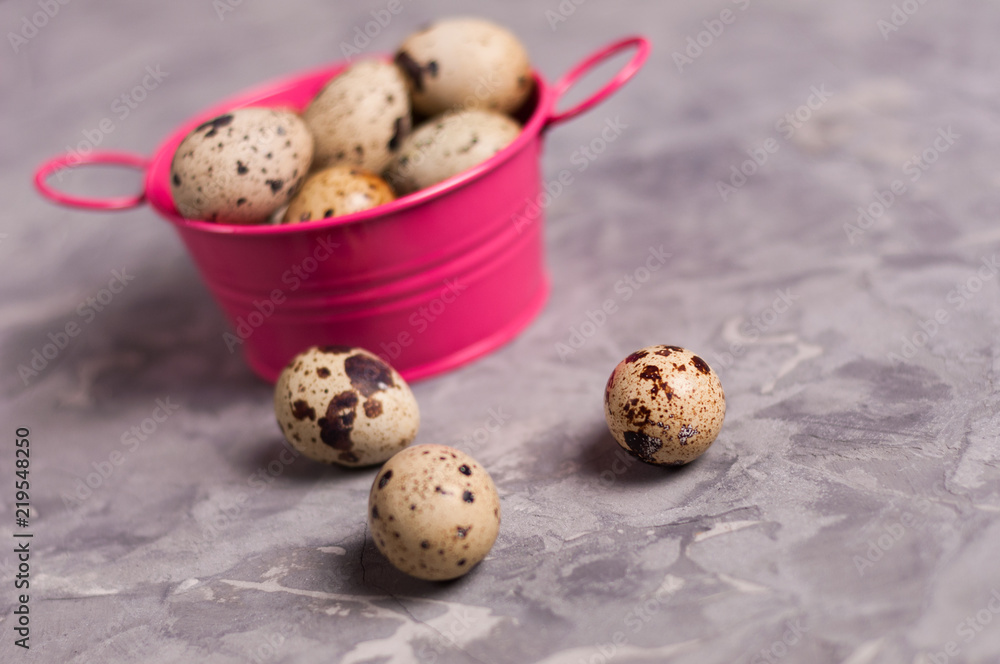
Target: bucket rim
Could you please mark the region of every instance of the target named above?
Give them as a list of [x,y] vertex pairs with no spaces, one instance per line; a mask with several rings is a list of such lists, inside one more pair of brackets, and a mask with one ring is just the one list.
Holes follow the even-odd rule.
[[[303,224],[224,224],[183,217],[176,209],[169,183],[170,168],[177,148],[190,131],[206,120],[238,108],[253,106],[282,108],[275,96],[295,92],[297,87],[307,86],[315,94],[353,62],[346,60],[285,75],[236,93],[196,114],[180,125],[161,142],[151,158],[120,151],[95,151],[83,156],[71,151],[46,160],[34,172],[34,185],[42,196],[60,205],[93,211],[130,209],[147,202],[179,231],[192,230],[217,235],[241,235],[308,234],[315,230],[325,231],[371,220],[389,219],[412,208],[432,203],[484,177],[530,145],[539,146],[546,130],[581,114],[609,97],[624,85],[641,69],[651,52],[650,41],[641,35],[633,35],[608,44],[593,52],[551,85],[539,71],[532,69],[534,107],[514,141],[482,163],[441,182],[369,210]],[[143,189],[135,195],[106,198],[67,194],[48,184],[49,177],[64,170],[89,164],[101,164],[133,168],[144,172]],[[634,48],[635,52],[629,61],[602,87],[566,110],[557,110],[561,98],[597,65],[624,50]],[[297,112],[307,105],[310,99],[298,97],[285,104]],[[371,60],[391,61],[386,54],[372,54]]]

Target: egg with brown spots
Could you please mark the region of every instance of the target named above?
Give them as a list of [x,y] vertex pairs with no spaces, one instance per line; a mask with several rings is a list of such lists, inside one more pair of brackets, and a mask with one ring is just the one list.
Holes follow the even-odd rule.
[[644,348],[631,354],[616,366],[607,383],[604,398],[605,415],[609,429],[620,446],[644,462],[657,465],[683,465],[699,457],[717,437],[722,426],[726,408],[725,395],[717,375],[704,360],[690,351],[676,346],[657,345]]
[[171,192],[178,211],[184,218],[232,224],[253,224],[265,222],[272,214],[293,197],[310,168],[314,147],[312,136],[300,117],[289,110],[255,107],[237,109],[201,124],[189,133],[178,146],[171,164]]
[[478,108],[510,113],[517,111],[534,88],[530,62],[525,46],[508,30],[490,21],[472,17],[456,17],[441,20],[409,36],[399,47],[395,60],[407,77],[413,106],[416,111],[428,117],[450,110]]
[[411,127],[411,113],[406,81],[401,71],[394,64],[375,60],[363,60],[354,64],[331,80],[312,101],[302,115],[316,139],[316,166],[323,167],[339,163],[359,166],[377,172],[386,167]]
[[394,456],[380,470],[373,483],[369,497],[368,524],[377,548],[402,572],[426,580],[447,580],[461,576],[486,557],[497,537],[500,521],[499,497],[492,479],[483,467],[465,453],[443,445],[424,444],[407,448]]
[[396,158],[385,173],[386,180],[402,195],[424,189],[470,169],[489,159],[515,140],[521,132],[521,126],[508,116],[495,112],[479,110],[467,110],[442,115],[426,122],[416,129],[403,143]]
[[335,165],[309,176],[298,193],[288,206],[282,223],[298,223],[331,218],[363,211],[393,201],[396,197],[388,184],[374,173],[360,168],[344,165]]
[[297,355],[281,373],[275,386],[274,407],[279,427],[289,443],[306,456],[321,462],[357,467],[382,463],[411,443],[417,434],[420,418],[416,400],[408,385],[395,370],[375,355],[363,349],[338,346],[312,347]]

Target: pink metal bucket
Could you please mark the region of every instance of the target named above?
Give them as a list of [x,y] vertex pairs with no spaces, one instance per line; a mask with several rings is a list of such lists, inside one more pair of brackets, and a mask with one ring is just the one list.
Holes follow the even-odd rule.
[[[192,118],[162,143],[150,160],[120,151],[60,156],[42,164],[34,182],[43,196],[63,205],[96,210],[124,209],[148,202],[177,229],[208,286],[235,329],[219,343],[242,349],[249,365],[263,378],[273,382],[292,356],[312,345],[349,345],[367,348],[396,367],[407,380],[414,380],[450,370],[487,353],[512,339],[541,311],[549,290],[544,264],[540,165],[542,137],[547,129],[594,106],[618,89],[640,69],[651,51],[647,40],[634,36],[609,45],[582,61],[551,87],[535,72],[536,90],[524,114],[524,129],[512,144],[481,165],[438,184],[371,210],[328,220],[292,225],[229,226],[180,217],[170,196],[169,175],[174,151],[189,131],[206,120],[242,106],[279,106],[302,110],[326,83],[348,65],[342,63],[286,78],[236,96]],[[50,187],[46,180],[55,172],[85,163],[117,164],[146,170],[143,194],[102,200],[69,196]],[[636,47],[636,54],[604,87],[568,111],[557,111],[557,103],[570,87],[596,65],[624,49]]]

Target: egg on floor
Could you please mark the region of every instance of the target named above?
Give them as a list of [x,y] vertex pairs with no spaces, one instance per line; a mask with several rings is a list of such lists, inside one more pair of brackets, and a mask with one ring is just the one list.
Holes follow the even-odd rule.
[[278,424],[287,441],[306,456],[317,461],[352,467],[359,467],[382,463],[411,443],[417,434],[420,418],[416,400],[408,385],[394,369],[367,350],[342,346],[312,347],[297,355],[281,373],[275,386],[274,407]]
[[298,223],[335,217],[367,210],[395,200],[395,194],[388,184],[377,175],[359,167],[343,165],[335,165],[314,173],[308,177],[289,205],[284,215],[282,224]]
[[362,60],[351,66],[331,80],[318,94],[303,113],[303,118],[315,137],[316,145],[315,166],[320,168],[339,163],[359,166],[378,173],[389,164],[402,141],[411,129],[411,112],[406,80],[398,67],[391,63],[374,60]]
[[186,136],[175,151],[171,167],[171,192],[179,214],[189,219],[244,225],[266,222],[271,214],[291,199],[309,170],[313,155],[313,139],[303,120],[292,111],[270,108],[248,107],[234,110],[199,125]]
[[607,382],[604,398],[605,417],[611,433],[620,446],[644,462],[657,465],[683,465],[702,455],[716,438],[724,420],[726,405],[724,392],[717,375],[704,360],[690,351],[676,346],[657,345],[641,349],[631,354],[616,366]]
[[407,77],[413,106],[416,111],[428,117],[450,110],[476,108],[512,113],[524,103],[533,87],[530,61],[524,45],[507,29],[484,19],[459,17],[441,20],[411,35],[401,44],[395,59]]
[[377,548],[400,571],[424,580],[448,580],[464,575],[488,554],[499,532],[500,516],[499,497],[492,479],[485,469],[467,454],[447,446],[436,444],[423,444],[407,448],[391,458],[380,470],[373,483],[369,494],[368,524]]
[[514,141],[521,131],[520,124],[507,116],[495,112],[479,110],[466,110],[443,115],[428,121],[419,127],[404,141],[397,157],[385,174],[385,178],[399,194],[411,193],[433,185],[465,171],[485,161]]

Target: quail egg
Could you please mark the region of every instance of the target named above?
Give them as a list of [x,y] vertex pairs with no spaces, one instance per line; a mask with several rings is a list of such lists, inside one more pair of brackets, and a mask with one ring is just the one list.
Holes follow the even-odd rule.
[[631,354],[616,366],[607,383],[604,398],[605,415],[609,429],[619,445],[644,462],[657,465],[682,465],[694,460],[703,453],[716,438],[724,420],[726,405],[724,392],[717,375],[704,360],[690,351],[676,346],[657,345],[644,348]]
[[370,209],[395,199],[394,193],[387,183],[375,174],[362,168],[344,165],[335,165],[310,175],[288,207],[282,223],[296,223],[340,216]]
[[507,116],[495,112],[479,110],[465,110],[440,116],[421,125],[404,141],[397,157],[385,174],[388,182],[401,194],[414,192],[440,182],[465,171],[488,159],[508,145],[519,135],[521,128],[519,124]]
[[368,524],[377,547],[398,570],[425,580],[446,580],[462,576],[485,557],[493,545],[499,531],[500,515],[499,497],[491,477],[474,459],[459,450],[436,444],[422,444],[405,449],[387,461],[374,480],[369,497]]
[[354,165],[378,172],[386,167],[411,127],[411,113],[406,81],[398,68],[391,63],[374,60],[364,60],[356,63],[330,81],[305,110],[303,116],[316,141],[315,165],[320,168],[339,163]]
[[185,137],[176,150],[171,167],[171,190],[178,212],[186,218],[233,224],[251,224],[265,222],[271,214],[291,199],[310,167],[313,154],[313,139],[304,122],[295,113],[281,109],[246,107],[221,115],[198,126]]
[[318,461],[356,467],[382,463],[411,443],[417,434],[420,419],[417,403],[408,385],[394,369],[373,354],[363,349],[340,346],[312,347],[297,355],[281,373],[275,386],[274,407],[279,427],[290,444],[306,456]]
[[450,110],[470,108],[483,108],[505,113],[513,113],[523,104],[533,87],[530,62],[526,49],[512,33],[499,25],[480,18],[453,18],[440,21],[411,35],[401,44],[395,59],[407,77],[413,106],[416,111],[428,117]]

